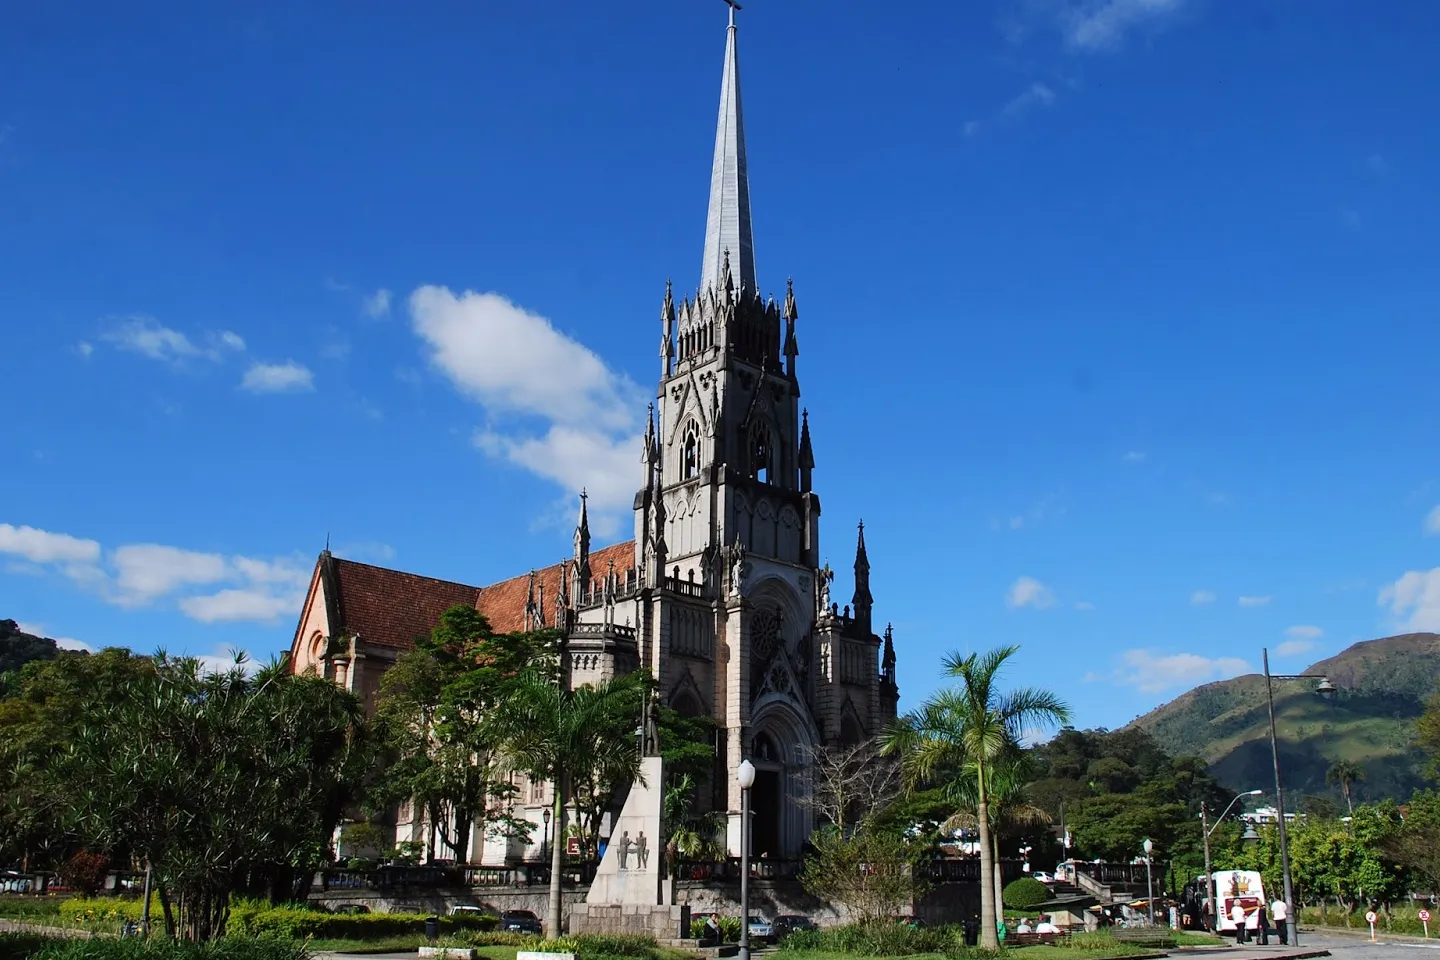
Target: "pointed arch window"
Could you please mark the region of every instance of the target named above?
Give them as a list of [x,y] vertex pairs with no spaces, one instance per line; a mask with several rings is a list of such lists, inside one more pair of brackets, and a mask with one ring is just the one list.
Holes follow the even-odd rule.
[[694,479],[699,474],[699,445],[698,430],[693,422],[687,426],[682,444],[681,459],[681,480],[687,480]]
[[750,456],[751,476],[762,483],[772,483],[774,449],[769,428],[764,424],[758,424],[752,429],[750,443]]

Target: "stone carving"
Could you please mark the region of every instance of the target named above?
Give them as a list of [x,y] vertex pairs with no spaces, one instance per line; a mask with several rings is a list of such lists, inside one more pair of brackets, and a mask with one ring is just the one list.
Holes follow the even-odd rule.
[[660,747],[658,726],[659,722],[659,707],[658,694],[652,691],[647,704],[643,725],[642,742],[642,756],[660,756]]
[[638,833],[635,843],[636,864],[639,870],[643,870],[647,869],[649,852],[648,847],[648,841],[643,830]]
[[628,861],[631,848],[634,846],[634,841],[631,840],[627,831],[625,831],[616,843],[617,848],[618,864],[620,870],[625,870],[629,869]]
[[738,539],[731,549],[730,578],[730,596],[737,598],[741,596],[743,580],[748,571],[748,565],[744,546]]
[[820,599],[819,604],[822,614],[831,608],[831,584],[835,575],[828,563],[819,572]]

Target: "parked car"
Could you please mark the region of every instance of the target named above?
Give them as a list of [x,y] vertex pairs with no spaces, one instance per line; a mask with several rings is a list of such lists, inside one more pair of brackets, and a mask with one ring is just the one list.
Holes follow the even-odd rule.
[[1055,883],[1055,878],[1051,873],[1040,871],[1042,872],[1034,872],[1031,876],[1042,883],[1049,885]]
[[799,915],[782,915],[776,917],[772,925],[773,938],[777,943],[793,932],[819,929],[814,921],[807,917]]
[[451,905],[448,913],[452,916],[459,916],[474,917],[488,915],[493,915],[493,912],[479,906],[463,904]]
[[771,942],[774,938],[774,932],[772,924],[760,916],[752,915],[748,918],[749,936],[751,941]]
[[362,904],[341,904],[332,908],[332,912],[336,914],[368,914],[372,911],[369,906]]
[[503,931],[526,933],[541,935],[543,931],[541,922],[534,912],[527,910],[511,910],[502,912],[499,927]]

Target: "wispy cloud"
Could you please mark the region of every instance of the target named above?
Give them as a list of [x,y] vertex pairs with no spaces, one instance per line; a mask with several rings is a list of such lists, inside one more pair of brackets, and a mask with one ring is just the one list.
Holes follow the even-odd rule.
[[1424,519],[1423,527],[1425,535],[1440,535],[1440,505],[1437,505],[1429,511]]
[[1032,577],[1019,576],[1009,589],[1006,596],[1006,605],[1013,609],[1033,608],[1038,609],[1045,609],[1054,605],[1056,601],[1054,593],[1050,588]]
[[1366,169],[1373,175],[1380,178],[1387,176],[1390,170],[1390,166],[1386,158],[1377,153],[1369,156],[1365,162]]
[[972,120],[964,123],[962,130],[964,135],[968,138],[976,136],[981,130],[981,122]]
[[1055,11],[1055,23],[1067,47],[1076,51],[1089,53],[1114,51],[1122,47],[1129,35],[1139,30],[1163,28],[1185,5],[1187,0],[1081,0],[1048,6]]
[[280,393],[309,391],[314,389],[313,374],[308,368],[292,360],[281,363],[253,363],[242,377],[241,388],[252,393]]
[[593,507],[614,517],[630,506],[639,478],[639,415],[643,408],[643,391],[624,375],[611,369],[598,354],[557,330],[550,320],[521,308],[498,293],[454,293],[445,287],[426,286],[414,290],[408,302],[413,329],[425,344],[430,364],[460,392],[482,405],[487,421],[474,432],[474,443],[487,454],[512,463],[549,480],[573,495],[588,487]]
[[1323,636],[1324,632],[1322,628],[1312,625],[1296,625],[1286,628],[1285,633],[1286,636],[1294,640],[1316,640]]
[[89,652],[95,652],[95,648],[89,644],[74,638],[67,637],[49,636],[50,632],[44,624],[21,622],[17,624],[21,632],[36,636],[53,640],[60,649],[65,650]]
[[1274,597],[1267,595],[1247,595],[1245,596],[1240,596],[1237,601],[1239,606],[1247,608],[1263,607],[1269,605]]
[[1205,589],[1200,589],[1193,592],[1190,597],[1190,603],[1193,605],[1209,605],[1215,603],[1218,598],[1213,591]]
[[1139,463],[1143,462],[1147,459],[1147,455],[1144,451],[1128,451],[1121,460],[1128,463]]
[[1078,611],[1085,612],[1090,612],[1095,610],[1096,608],[1094,604],[1088,601],[1080,601],[1074,604],[1074,608]]
[[1034,81],[1026,89],[1006,103],[1001,112],[1005,117],[1016,117],[1037,106],[1050,106],[1057,99],[1053,89],[1043,82]]
[[246,348],[245,341],[237,334],[229,330],[205,333],[199,343],[184,333],[164,325],[152,317],[140,315],[114,319],[108,328],[100,334],[100,339],[123,351],[135,353],[151,359],[175,365],[198,360],[217,362],[223,359],[226,353],[243,352]]
[[392,294],[388,289],[380,288],[364,299],[362,306],[363,314],[372,319],[382,319],[389,316],[391,310]]
[[1427,571],[1410,571],[1380,590],[1378,600],[1380,605],[1389,607],[1391,614],[1403,629],[1419,632],[1440,630],[1440,566]]
[[1240,658],[1228,657],[1211,658],[1189,653],[1162,654],[1150,649],[1130,649],[1121,654],[1120,663],[1113,676],[1116,682],[1151,693],[1213,680],[1230,678],[1244,673],[1249,669],[1246,661]]
[[107,551],[97,541],[22,525],[0,524],[0,553],[31,563],[35,572],[60,574],[108,603],[123,608],[141,608],[171,601],[189,618],[206,623],[225,621],[269,621],[297,613],[309,582],[309,569],[292,558],[261,559],[193,550],[155,543],[126,544]]

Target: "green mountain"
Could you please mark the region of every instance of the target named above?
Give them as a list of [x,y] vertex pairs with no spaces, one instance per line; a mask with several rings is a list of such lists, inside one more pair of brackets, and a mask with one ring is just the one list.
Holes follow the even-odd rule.
[[47,638],[37,637],[22,631],[15,620],[0,620],[0,674],[16,669],[33,660],[52,659],[58,655],[58,649],[55,641]]
[[[1338,759],[1347,759],[1363,767],[1367,779],[1351,788],[1356,799],[1407,798],[1415,788],[1424,784],[1427,759],[1413,745],[1414,722],[1440,683],[1440,634],[1417,633],[1360,642],[1299,672],[1326,675],[1340,688],[1334,698],[1322,698],[1314,692],[1315,681],[1276,682],[1274,689],[1281,769],[1287,793],[1339,797],[1335,787],[1325,784],[1325,770]],[[1263,675],[1252,674],[1200,686],[1132,722],[1173,755],[1196,755],[1208,762],[1215,777],[1235,790],[1262,789],[1272,795],[1274,782]]]

